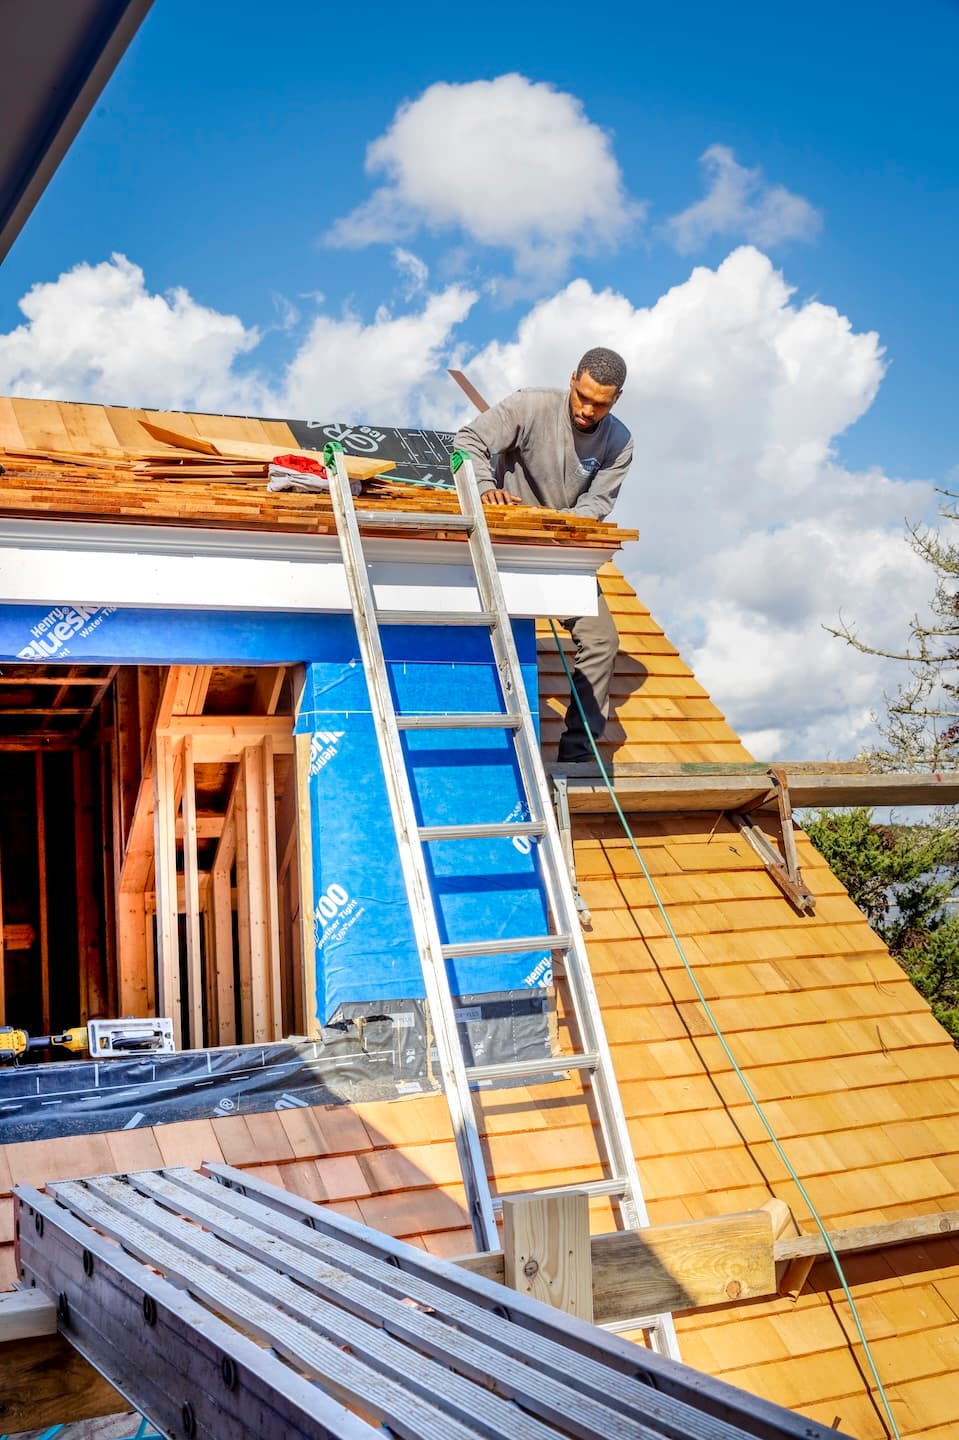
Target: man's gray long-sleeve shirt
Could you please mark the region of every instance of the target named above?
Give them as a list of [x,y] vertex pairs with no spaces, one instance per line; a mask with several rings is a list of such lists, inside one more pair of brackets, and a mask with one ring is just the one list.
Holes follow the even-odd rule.
[[470,452],[481,494],[498,486],[517,495],[523,502],[601,520],[610,513],[632,459],[633,445],[629,429],[610,413],[603,418],[592,433],[577,432],[570,417],[568,390],[526,389],[515,392],[462,428],[455,437],[455,447]]

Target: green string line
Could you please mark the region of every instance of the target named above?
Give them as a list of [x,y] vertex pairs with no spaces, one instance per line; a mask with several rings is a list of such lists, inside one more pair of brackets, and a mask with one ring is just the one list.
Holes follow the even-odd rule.
[[733,1053],[701,987],[668,914],[615,793],[585,714],[581,700],[572,682],[572,677],[555,623],[551,618],[550,625],[567,679],[602,777],[624,831],[651,891],[663,921],[705,1014],[722,1048],[786,1170],[808,1208],[824,1242],[847,1302],[884,1410],[895,1440],[902,1438],[879,1374],[839,1257],[818,1211],[773,1129]]

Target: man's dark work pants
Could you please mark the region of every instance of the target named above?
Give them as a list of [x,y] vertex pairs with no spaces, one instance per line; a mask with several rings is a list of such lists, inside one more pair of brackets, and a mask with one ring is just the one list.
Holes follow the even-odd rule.
[[[598,612],[595,616],[575,617],[559,622],[571,635],[575,645],[575,667],[573,671],[573,685],[582,705],[590,731],[597,740],[603,735],[608,715],[610,683],[619,646],[619,637],[604,597],[598,592]],[[565,718],[565,730],[560,740],[558,759],[568,763],[593,760],[593,754],[588,734],[575,701],[572,697]]]

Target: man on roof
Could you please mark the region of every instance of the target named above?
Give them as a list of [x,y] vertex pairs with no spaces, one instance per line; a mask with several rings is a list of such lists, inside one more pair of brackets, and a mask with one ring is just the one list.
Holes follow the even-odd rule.
[[[462,428],[455,437],[455,447],[470,452],[484,505],[534,505],[602,521],[612,509],[634,453],[630,431],[610,412],[623,391],[627,367],[619,354],[605,347],[588,349],[572,375],[568,389],[523,389],[511,394]],[[561,622],[573,637],[575,648],[574,684],[593,736],[598,740],[604,732],[608,715],[609,687],[618,649],[618,635],[601,591],[596,616],[572,617]],[[575,700],[571,698],[557,757],[570,764],[593,759],[593,751]]]

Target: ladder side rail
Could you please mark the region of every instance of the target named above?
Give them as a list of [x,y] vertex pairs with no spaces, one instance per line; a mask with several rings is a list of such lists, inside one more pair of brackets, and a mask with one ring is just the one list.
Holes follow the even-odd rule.
[[609,1157],[619,1176],[629,1182],[634,1215],[623,1215],[629,1229],[649,1224],[617,1082],[567,868],[559,859],[563,852],[540,750],[533,742],[535,730],[500,580],[471,461],[467,456],[457,470],[455,479],[462,509],[475,522],[470,540],[480,591],[481,605],[502,615],[505,622],[493,631],[492,642],[501,670],[505,670],[504,698],[512,701],[521,714],[523,722],[515,737],[518,757],[529,799],[535,798],[539,813],[532,817],[546,824],[545,842],[536,849],[555,928],[571,936],[570,953],[574,961],[566,970],[582,1048],[599,1056],[596,1074],[608,1105],[597,1107]]
[[465,1183],[475,1241],[480,1249],[499,1249],[500,1243],[476,1120],[469,1097],[469,1087],[441,941],[428,884],[411,789],[403,755],[376,616],[376,604],[366,565],[348,476],[338,449],[327,455],[334,513],[358,638],[374,714],[376,732],[416,943],[419,952],[427,997],[433,1020],[441,1076]]
[[[618,1203],[623,1226],[630,1229],[649,1225],[649,1219],[592,971],[582,932],[540,751],[535,742],[535,729],[499,575],[470,456],[464,453],[454,477],[462,511],[475,522],[468,538],[483,609],[495,611],[504,621],[490,632],[507,706],[519,711],[523,722],[515,734],[515,747],[529,802],[536,801],[540,813],[530,817],[545,822],[546,834],[537,849],[540,868],[555,928],[572,936],[566,975],[581,1045],[598,1056],[591,1080],[597,1091],[597,1113],[609,1163],[627,1190]],[[658,1315],[654,1343],[663,1353],[679,1358],[678,1340],[672,1315]]]

